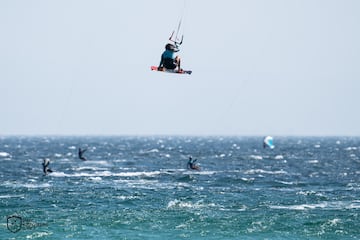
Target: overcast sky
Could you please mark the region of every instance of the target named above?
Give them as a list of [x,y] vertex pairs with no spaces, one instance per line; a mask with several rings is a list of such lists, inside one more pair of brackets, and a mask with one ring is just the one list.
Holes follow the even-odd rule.
[[[0,0],[0,135],[16,134],[113,135],[134,135],[169,134],[192,135],[360,135],[360,0],[196,0],[179,1],[159,0],[133,0],[129,1],[101,0]],[[184,40],[180,53],[183,68],[194,70],[192,75],[178,75],[150,71],[150,65],[159,65],[160,57],[169,36],[182,17]]]

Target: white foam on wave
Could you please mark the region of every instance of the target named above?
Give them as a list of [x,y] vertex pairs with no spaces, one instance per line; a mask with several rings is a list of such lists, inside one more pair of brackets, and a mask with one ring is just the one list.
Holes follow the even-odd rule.
[[328,224],[331,226],[335,226],[339,224],[337,223],[341,223],[341,219],[335,218],[336,219],[332,219],[328,220]]
[[250,155],[249,158],[255,160],[261,160],[264,158],[262,156],[256,155]]
[[[6,181],[1,184],[5,186],[18,188],[19,187],[23,187],[31,189],[38,188],[47,188],[51,186],[51,184],[49,183],[39,183],[34,179],[30,179],[29,182],[24,183],[24,182]],[[11,196],[19,197],[22,195],[10,195]],[[8,195],[4,195],[4,196],[8,196]]]
[[127,200],[136,200],[141,198],[138,196],[122,196],[124,195],[120,196],[114,197],[120,200],[126,201]]
[[29,189],[43,188],[47,188],[51,186],[51,184],[47,183],[43,183],[37,184],[39,183],[26,183],[22,184],[16,184],[16,185],[21,187],[25,187]]
[[72,170],[79,171],[103,171],[107,170],[106,168],[92,167],[88,166],[84,166],[82,167],[75,168]]
[[0,157],[11,157],[11,155],[9,153],[5,152],[0,152]]
[[89,177],[88,179],[95,182],[99,182],[103,180],[102,179],[101,177]]
[[[112,181],[115,183],[116,188],[132,188],[151,189],[157,191],[161,191],[161,189],[172,189],[187,188],[191,186],[190,184],[181,182],[160,182],[159,180],[139,179],[120,179]],[[199,190],[201,189],[197,188],[195,189]]]
[[357,150],[357,147],[349,147],[345,148],[346,151],[350,151]]
[[127,187],[133,187],[138,188],[149,189],[160,188],[160,186],[159,181],[155,180],[139,179],[133,179],[131,180],[127,179],[123,179],[121,180],[114,180],[114,182],[120,184],[116,186],[119,187],[123,187],[124,185]]
[[156,149],[147,150],[149,151],[144,151],[144,153],[158,153],[159,151],[159,150],[155,148]]
[[358,201],[349,202],[345,201],[336,201],[334,202],[324,202],[312,204],[308,204],[290,205],[284,205],[278,206],[274,205],[270,205],[269,208],[274,209],[297,210],[303,211],[306,210],[322,209],[325,210],[334,210],[355,209],[360,209],[360,202]]
[[32,233],[26,236],[26,239],[35,239],[42,238],[47,236],[51,236],[52,234],[52,232],[36,232]]
[[93,172],[79,172],[71,173],[57,172],[53,172],[51,175],[55,177],[108,177],[112,176],[119,177],[133,177],[144,176],[149,177],[161,174],[161,171],[144,172],[143,171],[139,172],[124,172],[116,173],[108,171],[95,171]]
[[315,164],[319,163],[319,161],[315,159],[313,160],[306,161],[311,164]]
[[216,173],[216,171],[196,171],[190,170],[192,171],[188,170],[190,171],[183,172],[187,174],[202,175],[212,175]]
[[284,185],[293,185],[297,183],[293,182],[281,181],[280,181],[274,181],[280,183]]
[[0,199],[15,198],[24,198],[24,195],[0,195]]
[[109,166],[112,164],[107,161],[103,160],[90,160],[85,162],[87,163],[85,164],[90,165],[97,164],[105,166]]
[[312,195],[322,197],[324,197],[324,194],[314,191],[300,191],[295,194],[297,195],[310,196]]
[[322,203],[318,204],[304,204],[296,205],[278,206],[274,205],[268,206],[272,209],[279,209],[296,210],[309,210],[318,208],[322,208],[322,209],[326,207],[326,205],[325,203]]
[[274,175],[281,174],[287,174],[287,172],[283,170],[273,171],[269,171],[261,169],[252,169],[245,171],[245,174],[270,174]]
[[217,207],[217,205],[213,203],[205,203],[201,200],[196,202],[191,202],[181,201],[177,199],[176,199],[168,202],[167,207],[167,209],[178,208],[198,209],[205,208],[209,208]]
[[184,174],[189,175],[212,175],[220,172],[222,171],[207,171],[203,170],[199,171],[186,169],[162,169],[159,171],[163,174],[174,175]]

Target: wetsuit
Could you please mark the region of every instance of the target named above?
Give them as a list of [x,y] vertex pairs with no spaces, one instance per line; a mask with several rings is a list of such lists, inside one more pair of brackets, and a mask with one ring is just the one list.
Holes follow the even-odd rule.
[[176,57],[175,52],[170,50],[165,50],[161,56],[161,63],[160,61],[159,67],[165,67],[167,69],[175,69],[177,67],[176,60],[175,61]]

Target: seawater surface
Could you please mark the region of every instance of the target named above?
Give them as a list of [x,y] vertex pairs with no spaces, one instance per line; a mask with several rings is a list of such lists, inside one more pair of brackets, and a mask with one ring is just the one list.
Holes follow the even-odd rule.
[[[262,149],[262,137],[175,137],[165,136],[143,137],[4,137],[0,138],[0,239],[193,239],[360,239],[360,138],[342,137],[274,137],[275,149]],[[12,216],[20,217],[22,221],[17,232],[13,233],[7,227],[7,219]],[[187,170],[186,166],[189,155],[196,159],[202,171]],[[54,172],[44,177],[42,170],[42,158],[51,159],[50,167]],[[88,149],[85,153],[86,161],[78,160],[77,151],[79,147]]]

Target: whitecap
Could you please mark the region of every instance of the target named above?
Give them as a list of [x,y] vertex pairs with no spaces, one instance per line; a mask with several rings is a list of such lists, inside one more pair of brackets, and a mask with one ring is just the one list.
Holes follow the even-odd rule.
[[328,220],[329,225],[334,226],[335,226],[342,221],[340,220],[342,219],[334,218],[336,219]]
[[216,173],[216,171],[198,171],[188,170],[183,173],[185,174],[200,175],[212,175]]
[[256,155],[250,155],[249,158],[255,160],[261,160],[264,158],[262,156]]
[[74,168],[75,171],[104,171],[108,169],[104,168],[94,167],[88,166],[84,166],[82,167]]
[[306,196],[313,195],[317,192],[314,191],[300,191],[295,194],[297,195],[302,195]]
[[161,174],[161,172],[159,171],[145,172],[124,172],[116,173],[108,171],[95,171],[93,172],[80,172],[70,173],[58,172],[54,172],[50,175],[56,177],[107,177],[111,176],[124,177],[134,177],[143,176],[150,177],[152,176]]
[[347,209],[360,209],[360,201],[354,201],[345,208]]
[[88,160],[90,161],[86,161],[86,164],[90,165],[94,164],[105,165],[103,166],[108,166],[112,165],[108,162],[104,160]]
[[147,153],[158,153],[159,151],[159,150],[155,148],[156,149],[152,149],[145,152]]
[[24,198],[24,195],[0,195],[0,199],[13,198]]
[[176,199],[168,202],[167,207],[168,209],[175,208],[182,208],[197,209],[211,207],[217,207],[217,205],[213,203],[208,203],[206,204],[201,200],[194,203],[192,202],[181,201]]
[[11,155],[9,153],[5,152],[0,152],[0,157],[11,157]]
[[34,183],[27,183],[25,184],[20,185],[22,186],[30,189],[39,188],[47,188],[51,186],[49,183],[36,184]]
[[254,178],[243,178],[245,177],[241,178],[242,181],[247,182],[252,182],[256,179]]
[[326,202],[311,204],[288,205],[277,206],[273,205],[269,206],[269,208],[274,209],[278,209],[297,210],[311,210],[315,209],[334,210],[353,209],[360,209],[360,202],[354,201],[350,203],[347,201],[338,201],[334,202]]
[[92,181],[98,182],[103,180],[102,179],[101,177],[89,177],[88,179]]
[[276,182],[286,185],[293,185],[296,183],[292,182],[280,181],[276,181]]
[[344,149],[347,151],[357,150],[357,147],[348,147]]
[[137,196],[116,196],[118,197],[114,197],[120,200],[126,201],[127,200],[135,200],[140,198]]
[[327,205],[324,203],[321,203],[317,204],[304,204],[296,205],[278,206],[274,205],[268,206],[272,209],[279,209],[296,210],[309,210],[319,208],[325,208]]
[[319,161],[315,159],[313,160],[306,161],[309,163],[314,164],[319,163]]
[[53,234],[50,232],[36,232],[34,233],[33,233],[29,235],[26,236],[26,239],[35,239],[42,238]]
[[285,158],[281,155],[277,155],[277,157],[276,155],[274,159],[279,160],[283,160]]
[[244,174],[275,174],[273,175],[278,174],[287,174],[287,172],[283,170],[273,171],[269,171],[261,169],[252,169],[244,172],[246,173]]

